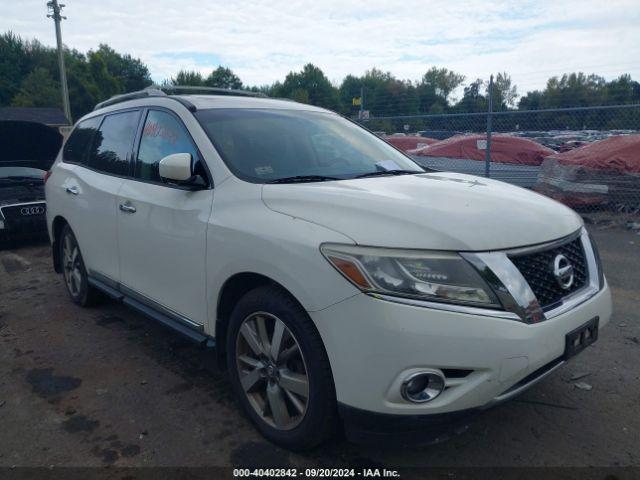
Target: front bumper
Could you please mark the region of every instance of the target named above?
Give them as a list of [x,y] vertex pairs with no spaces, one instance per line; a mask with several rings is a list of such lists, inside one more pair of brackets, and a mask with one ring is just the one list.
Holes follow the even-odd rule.
[[469,425],[473,421],[483,412],[477,409],[438,414],[424,415],[397,415],[378,413],[358,409],[339,403],[339,413],[344,425],[345,436],[354,443],[378,446],[382,445],[398,447],[409,445],[426,445],[439,443],[465,431]]
[[36,201],[17,204],[7,205],[0,207],[0,242],[26,239],[29,238],[44,238],[47,236],[46,213],[46,203],[43,201]]
[[[532,324],[506,319],[438,310],[386,301],[361,294],[320,311],[310,313],[324,342],[333,372],[337,398],[343,409],[355,409],[376,414],[399,416],[423,416],[475,411],[509,398],[535,382],[534,372],[546,373],[545,367],[555,367],[565,353],[565,335],[597,316],[600,329],[608,322],[611,315],[611,295],[606,282],[603,289],[580,305],[543,322]],[[401,381],[410,374],[423,369],[436,370],[444,373],[447,388],[436,398],[428,403],[414,404],[403,399],[400,393]]]

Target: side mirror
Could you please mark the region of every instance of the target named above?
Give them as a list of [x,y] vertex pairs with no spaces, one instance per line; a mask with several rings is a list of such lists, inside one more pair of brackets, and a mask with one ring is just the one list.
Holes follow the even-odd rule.
[[190,153],[176,153],[163,157],[159,163],[159,174],[161,178],[179,183],[186,182],[190,180],[193,176],[192,167],[192,157]]

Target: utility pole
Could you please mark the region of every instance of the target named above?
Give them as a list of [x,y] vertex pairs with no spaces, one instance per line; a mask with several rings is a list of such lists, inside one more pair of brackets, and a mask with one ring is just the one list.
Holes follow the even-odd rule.
[[58,0],[51,0],[47,2],[48,12],[47,18],[53,18],[55,26],[60,79],[64,113],[70,124],[73,124],[70,109],[69,97],[64,59],[63,45],[61,31],[61,20],[68,18],[61,15],[61,10],[66,6],[63,4],[58,4]]
[[360,103],[359,118],[362,119],[364,107],[364,90],[363,86],[361,86],[360,93]]

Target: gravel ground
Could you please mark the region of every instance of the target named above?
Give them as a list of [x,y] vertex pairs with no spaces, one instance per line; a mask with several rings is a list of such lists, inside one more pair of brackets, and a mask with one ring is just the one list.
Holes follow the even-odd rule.
[[[0,467],[21,466],[278,466],[429,466],[433,467],[532,466],[640,466],[640,367],[640,315],[638,308],[640,277],[640,236],[619,229],[594,230],[614,297],[614,318],[601,332],[597,343],[517,399],[486,412],[462,434],[442,444],[411,449],[365,448],[338,439],[307,455],[293,454],[265,442],[240,413],[223,374],[206,368],[206,359],[195,346],[123,306],[107,301],[92,310],[76,307],[68,298],[61,278],[53,272],[48,244],[0,251]],[[592,387],[589,391],[577,388],[571,376],[588,374],[579,381]]]

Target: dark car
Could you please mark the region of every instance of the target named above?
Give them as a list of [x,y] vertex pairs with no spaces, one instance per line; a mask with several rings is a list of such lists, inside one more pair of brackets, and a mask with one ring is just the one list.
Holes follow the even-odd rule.
[[32,238],[46,237],[46,206],[44,192],[44,176],[53,163],[62,143],[62,137],[58,131],[45,125],[31,122],[5,121],[0,123],[0,244]]

